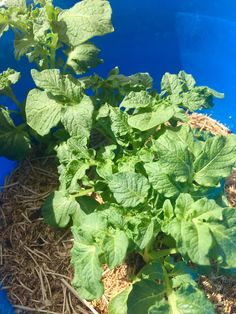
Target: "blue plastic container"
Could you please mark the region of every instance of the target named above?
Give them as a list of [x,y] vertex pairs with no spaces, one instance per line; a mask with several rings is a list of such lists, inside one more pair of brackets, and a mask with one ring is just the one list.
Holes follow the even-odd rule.
[[[102,57],[106,62],[95,70],[102,75],[106,75],[111,68],[119,66],[122,73],[129,75],[138,72],[149,72],[155,80],[157,88],[163,74],[168,71],[174,73],[182,69],[194,75],[198,84],[206,85],[225,93],[225,100],[216,101],[216,107],[209,112],[214,118],[229,126],[232,131],[236,131],[236,117],[234,99],[236,91],[236,0],[210,0],[206,1],[192,0],[136,0],[124,1],[110,0],[113,10],[113,21],[116,31],[112,34],[96,39],[96,43],[102,49]],[[4,70],[5,64],[22,72],[22,78],[16,87],[16,93],[21,100],[25,97],[29,86],[34,86],[29,74],[29,66],[26,60],[18,62],[14,61],[11,35],[4,35],[0,42],[1,47],[0,54],[0,71]],[[2,185],[5,176],[15,167],[15,163],[0,157],[0,185]],[[59,0],[55,4],[65,8],[70,6],[77,2],[69,0],[65,1]],[[0,304],[0,313],[9,313],[3,311]]]

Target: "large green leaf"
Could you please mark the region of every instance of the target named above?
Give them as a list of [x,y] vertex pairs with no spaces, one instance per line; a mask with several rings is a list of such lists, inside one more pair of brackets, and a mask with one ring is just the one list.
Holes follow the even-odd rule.
[[[202,314],[206,313],[211,314],[215,313],[213,305],[209,302],[203,292],[198,289],[194,272],[185,263],[181,262],[175,264],[173,269],[169,274],[160,260],[156,260],[156,261],[146,264],[137,276],[142,280],[133,285],[132,289],[128,296],[128,301],[127,303],[128,307],[127,314],[145,313],[152,314],[187,314],[191,313]],[[125,300],[126,295],[122,297]]]
[[118,139],[123,136],[124,136],[131,131],[130,130],[127,120],[128,118],[127,114],[121,111],[120,108],[114,108],[110,107],[110,114],[111,124],[111,128],[113,132]]
[[142,90],[144,91],[136,92],[132,91],[124,98],[120,105],[120,107],[124,107],[126,109],[130,109],[134,108],[134,109],[138,108],[151,107],[154,100],[152,96],[146,91]]
[[62,191],[56,191],[53,193],[48,197],[43,205],[42,209],[42,213],[45,220],[48,224],[54,227],[58,227],[62,228],[67,226],[73,216],[73,215],[80,216],[81,218],[85,215],[81,209],[79,203],[69,196],[65,196],[65,193]]
[[85,234],[89,236],[89,237],[96,238],[99,234],[99,233],[104,231],[107,227],[107,222],[106,218],[99,213],[95,212],[92,213],[84,217],[82,222],[79,227],[83,234]]
[[62,111],[62,116],[61,120],[65,128],[69,133],[72,136],[78,136],[82,138],[89,138],[92,125],[93,117],[93,113],[94,107],[92,101],[90,97],[85,95],[77,105],[64,107]]
[[175,112],[175,108],[174,107],[164,103],[163,104],[161,103],[156,109],[148,112],[140,113],[134,115],[130,115],[128,119],[128,124],[132,127],[141,131],[145,131],[151,129],[160,125],[168,121],[173,116]]
[[162,285],[158,285],[153,281],[148,279],[144,279],[134,284],[132,289],[128,297],[128,301],[127,303],[128,309],[127,314],[140,314],[149,313],[149,308],[162,300],[164,296],[165,291],[163,286]]
[[[149,308],[148,314],[207,314],[215,314],[214,306],[210,303],[204,293],[195,287],[191,285],[185,285],[180,287],[177,291],[173,291],[166,302],[164,298],[159,302],[155,302],[157,303]],[[129,312],[133,314],[135,312]]]
[[178,181],[182,182],[186,182],[188,180],[192,178],[193,171],[192,166],[193,157],[186,144],[180,141],[177,134],[170,129],[166,129],[164,133],[154,143],[157,154],[160,160],[158,161],[162,171],[163,172],[170,175]]
[[108,310],[109,308],[109,314],[127,314],[127,303],[128,297],[132,289],[132,286],[129,286],[129,287],[125,289],[114,297],[113,297],[109,303]]
[[125,232],[117,229],[113,233],[109,233],[106,237],[105,236],[103,248],[105,252],[105,259],[108,266],[111,269],[118,265],[120,265],[124,260],[126,256],[127,251],[129,242]]
[[183,107],[192,111],[202,108],[211,108],[213,105],[213,97],[222,98],[224,97],[224,95],[204,86],[196,87],[195,85],[196,83],[192,75],[188,74],[181,70],[178,74],[173,74],[167,73],[163,76],[161,84],[162,94],[166,96],[170,99],[173,104]]
[[200,154],[196,159],[194,163],[194,172],[195,170],[194,180],[199,184],[205,186],[216,186],[219,182],[221,178],[225,178],[229,176],[233,168],[236,164],[236,135],[230,135],[226,137],[220,136],[216,136],[207,140],[203,148],[203,150]]
[[163,223],[163,231],[170,235],[176,240],[176,244],[179,252],[185,255],[187,254],[192,261],[200,265],[210,265],[211,261],[214,257],[221,266],[234,268],[236,264],[236,211],[230,208],[223,208],[217,205],[215,201],[204,198],[194,202],[190,195],[186,194],[181,194],[177,200],[175,210],[174,209],[176,217],[170,217],[168,222]]
[[144,202],[150,188],[148,181],[145,177],[137,173],[127,172],[125,173],[117,173],[112,176],[110,181],[109,186],[114,195],[114,196],[118,203],[119,203],[125,207],[135,207],[139,204]]
[[30,153],[31,149],[31,142],[29,136],[25,131],[20,128],[22,126],[16,127],[7,110],[0,108],[0,156],[4,156],[10,159],[17,160],[23,159],[25,157]]
[[152,86],[153,79],[151,77],[148,73],[137,73],[133,75],[127,76],[123,75],[119,73],[119,68],[117,67],[111,71],[107,81],[113,88],[118,88],[120,91],[122,95],[128,95],[126,94],[132,91],[137,91],[150,89]]
[[187,314],[191,313],[198,314],[215,314],[214,306],[212,305],[202,291],[197,288],[192,286],[193,285],[185,285],[187,286],[182,286],[175,292],[176,308],[178,312],[173,312],[175,311],[172,305],[172,314],[178,313],[181,314]]
[[70,75],[61,75],[59,70],[55,69],[48,69],[40,72],[36,70],[31,70],[31,74],[34,81],[37,87],[42,89],[50,93],[54,96],[60,96],[62,97],[61,101],[65,103],[76,103],[80,102],[83,95],[81,86],[78,80],[73,79]]
[[147,279],[155,281],[158,279],[159,280],[163,280],[163,271],[161,261],[158,259],[146,264],[141,270],[139,273],[139,277],[140,277],[143,279]]
[[105,0],[84,0],[74,5],[71,9],[62,11],[59,17],[59,33],[61,40],[70,45],[75,47],[82,43],[84,43],[90,39],[95,36],[99,36],[104,35],[113,31],[113,27],[111,23],[111,8],[109,2]]
[[49,133],[51,129],[57,125],[61,119],[61,111],[62,105],[54,99],[49,96],[46,91],[41,91],[37,89],[32,89],[27,96],[25,112],[26,110],[26,117],[28,125],[38,133],[39,135],[43,136]]
[[74,70],[76,74],[82,74],[86,72],[88,70],[93,67],[95,67],[102,63],[102,61],[99,57],[100,49],[97,48],[94,44],[90,43],[85,43],[76,47],[68,53],[68,56],[66,64]]
[[181,92],[185,92],[191,89],[195,86],[196,83],[192,75],[188,74],[183,71],[180,71],[179,74],[175,74],[165,73],[163,77],[161,82],[161,86],[162,92],[167,93],[170,95],[175,94],[180,94]]
[[163,172],[162,168],[159,163],[160,162],[153,162],[151,163],[147,163],[144,165],[146,172],[147,172],[149,181],[152,185],[154,189],[156,189],[159,193],[163,193],[166,197],[171,197],[179,194],[181,190],[181,188],[180,183],[174,181],[171,174],[166,174],[168,173]]
[[210,229],[213,236],[214,242],[215,240],[214,247],[214,253],[212,254],[222,265],[226,267],[235,268],[236,264],[236,212],[235,208],[225,208],[223,211],[223,222],[214,223],[210,225]]
[[24,55],[28,53],[28,52],[32,50],[36,43],[35,42],[33,35],[26,37],[22,37],[22,35],[21,34],[17,34],[15,35],[14,46],[14,50],[15,58],[18,60]]
[[101,280],[103,270],[100,263],[99,257],[100,253],[99,248],[77,232],[77,229],[73,226],[72,231],[75,239],[73,247],[71,252],[72,256],[71,262],[74,268],[74,278],[72,282],[79,294],[81,298],[84,298],[89,300],[94,299],[100,298],[103,294],[104,289]]

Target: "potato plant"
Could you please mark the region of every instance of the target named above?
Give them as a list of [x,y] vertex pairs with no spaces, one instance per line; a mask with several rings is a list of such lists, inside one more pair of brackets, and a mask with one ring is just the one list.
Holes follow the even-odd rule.
[[[38,1],[27,7],[23,1],[10,1],[11,5],[0,10],[0,28],[3,33],[10,27],[15,31],[15,52],[17,58],[25,55],[39,67],[30,71],[36,87],[29,92],[20,112],[25,118],[25,125],[15,126],[8,109],[1,108],[0,125],[0,139],[5,143],[0,153],[15,158],[28,154],[32,133],[43,139],[54,132],[60,140],[55,146],[59,164],[58,168],[60,188],[49,196],[41,210],[46,222],[54,227],[70,227],[74,237],[74,244],[71,253],[71,260],[74,270],[73,284],[81,297],[90,300],[101,298],[105,290],[101,281],[104,264],[111,269],[125,262],[129,255],[141,255],[143,265],[135,275],[130,286],[111,300],[109,306],[109,314],[182,313],[206,314],[215,313],[214,307],[199,288],[197,282],[199,275],[213,272],[235,275],[236,261],[236,210],[230,207],[224,195],[224,182],[236,164],[236,135],[216,136],[200,130],[192,130],[189,126],[186,111],[192,112],[202,108],[212,108],[214,96],[220,98],[224,95],[204,86],[197,86],[193,77],[183,71],[176,74],[166,73],[162,78],[160,92],[152,87],[152,79],[146,72],[124,77],[116,67],[104,78],[97,75],[81,76],[87,69],[98,64],[98,49],[88,41],[95,36],[112,32],[110,4],[104,0],[82,0],[67,11],[54,7],[51,1]],[[16,83],[19,74],[9,69],[0,78],[0,91],[14,99],[10,85]],[[65,53],[65,57],[61,59],[59,51]],[[99,196],[102,202],[96,201],[95,195]]]

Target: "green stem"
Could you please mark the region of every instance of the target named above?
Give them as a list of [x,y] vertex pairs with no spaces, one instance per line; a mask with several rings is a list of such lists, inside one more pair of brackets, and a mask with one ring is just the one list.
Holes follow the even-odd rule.
[[18,130],[22,130],[28,125],[25,123],[23,123],[18,126],[17,127]]
[[22,105],[18,100],[13,92],[11,88],[9,88],[7,94],[6,92],[6,96],[8,96],[17,106],[21,111],[22,109]]
[[82,190],[79,192],[75,194],[74,194],[69,195],[73,198],[75,198],[87,195],[93,192],[94,192],[94,188],[89,188],[91,189]]
[[52,33],[52,41],[50,47],[50,66],[53,70],[56,66],[56,53],[58,41],[58,34]]
[[164,281],[164,285],[166,289],[166,294],[170,307],[172,311],[171,312],[176,314],[180,314],[179,310],[178,310],[176,302],[176,298],[174,290],[172,289],[172,285],[167,272],[164,266],[161,268],[163,269]]
[[150,243],[144,250],[143,258],[146,263],[150,262],[151,260],[155,260],[169,255],[178,253],[176,248],[174,248],[167,249],[156,251],[150,250],[152,243]]
[[170,248],[168,249],[160,250],[156,252],[156,251],[151,252],[150,255],[153,258],[151,259],[156,259],[167,256],[168,255],[174,254],[178,253],[176,248]]
[[146,263],[148,263],[152,260],[151,253],[153,251],[153,247],[155,239],[154,237],[148,244],[145,248],[144,251],[143,258]]

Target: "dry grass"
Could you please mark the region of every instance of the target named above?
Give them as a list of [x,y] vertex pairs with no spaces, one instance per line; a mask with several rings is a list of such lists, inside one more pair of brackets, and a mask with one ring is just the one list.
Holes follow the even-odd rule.
[[57,188],[58,183],[55,159],[49,158],[32,158],[23,162],[12,174],[6,182],[5,189],[1,196],[0,219],[0,226],[2,226],[0,231],[1,247],[0,253],[1,273],[0,277],[4,286],[8,291],[11,302],[15,305],[18,313],[56,313],[60,314],[81,313],[85,314],[92,313],[74,293],[70,284],[72,276],[72,271],[70,265],[70,251],[72,244],[71,234],[69,230],[55,230],[46,225],[41,217],[40,208],[44,200],[51,192]]
[[[36,158],[32,157],[21,164],[6,181],[4,192],[0,196],[0,279],[7,290],[11,301],[16,307],[17,313],[37,313],[72,314],[76,313],[89,314],[107,314],[107,302],[115,295],[130,284],[129,279],[130,270],[126,263],[113,270],[104,269],[103,278],[105,293],[101,301],[91,304],[81,299],[70,284],[73,275],[70,263],[70,250],[73,242],[70,230],[56,230],[49,227],[44,223],[41,217],[40,208],[45,199],[58,185],[55,158]],[[236,279],[231,278],[210,276],[210,278],[202,277],[200,284],[205,290],[208,296],[216,305],[218,314],[236,314]],[[194,114],[190,120],[190,126],[210,130],[212,133],[226,135],[230,133],[226,128],[208,117]],[[226,189],[231,205],[236,207],[236,171],[227,182]]]

